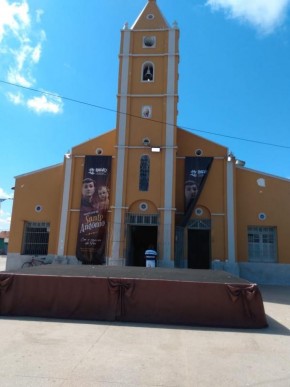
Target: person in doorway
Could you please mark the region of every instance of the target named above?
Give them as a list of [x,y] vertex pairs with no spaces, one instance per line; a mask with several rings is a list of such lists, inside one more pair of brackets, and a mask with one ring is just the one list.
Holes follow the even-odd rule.
[[156,267],[157,253],[158,252],[154,249],[154,245],[152,244],[150,244],[145,252],[146,267],[150,268],[155,267]]

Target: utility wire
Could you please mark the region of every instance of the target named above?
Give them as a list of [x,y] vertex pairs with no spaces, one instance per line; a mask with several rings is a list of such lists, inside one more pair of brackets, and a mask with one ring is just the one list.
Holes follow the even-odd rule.
[[[27,87],[10,82],[6,81],[0,79],[0,83],[35,92],[53,97],[62,99],[71,102],[80,104],[98,109],[116,113],[126,115],[131,117],[141,119],[145,118],[128,113],[119,111],[115,109],[107,108],[102,106],[87,102],[67,97],[57,94],[40,90],[35,88]],[[176,125],[182,129],[193,132],[198,132],[231,139],[263,145],[287,149],[290,149],[290,146],[284,145],[265,142],[257,140],[248,139],[229,135],[221,134],[209,131],[201,130],[184,126]],[[146,118],[146,120],[157,123],[174,126],[173,124],[149,118]]]

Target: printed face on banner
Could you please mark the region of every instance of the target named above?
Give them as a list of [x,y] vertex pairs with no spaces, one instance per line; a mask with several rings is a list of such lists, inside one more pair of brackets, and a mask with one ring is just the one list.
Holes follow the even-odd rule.
[[191,180],[189,180],[185,182],[185,208],[187,208],[191,201],[197,197],[198,191],[198,186],[196,182]]
[[110,176],[111,174],[111,156],[86,156],[85,161],[84,172],[81,192],[82,192],[79,223],[76,257],[84,264],[92,264],[96,265],[105,263],[105,250],[107,234],[107,212],[109,208]]
[[186,157],[185,162],[185,179],[184,188],[185,208],[185,212],[192,204],[196,202],[200,194],[209,170],[213,158],[205,157]]

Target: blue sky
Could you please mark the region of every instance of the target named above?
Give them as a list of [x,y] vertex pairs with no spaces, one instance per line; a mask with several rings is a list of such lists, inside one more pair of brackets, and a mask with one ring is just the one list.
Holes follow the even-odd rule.
[[[0,198],[9,198],[13,196],[14,177],[62,162],[65,153],[76,145],[114,128],[116,121],[116,103],[120,31],[126,21],[131,26],[145,5],[147,0],[88,0],[84,1],[68,0],[57,1],[45,0],[0,0],[0,121],[1,145]],[[246,161],[246,167],[290,179],[290,0],[161,0],[156,1],[170,25],[176,20],[180,29],[179,104],[178,125],[229,148],[237,158]],[[13,199],[1,202],[0,219],[0,230],[9,230]],[[60,96],[55,97],[6,84],[2,81]],[[95,105],[100,108],[70,101],[63,97]]]

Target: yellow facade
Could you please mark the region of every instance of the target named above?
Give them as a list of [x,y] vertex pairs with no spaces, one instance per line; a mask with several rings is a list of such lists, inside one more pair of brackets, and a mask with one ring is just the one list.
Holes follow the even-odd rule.
[[[110,202],[106,247],[106,264],[111,265],[142,265],[142,252],[151,240],[158,251],[158,266],[167,267],[219,268],[255,277],[263,264],[263,270],[290,263],[290,240],[288,236],[290,213],[289,203],[290,181],[247,169],[228,154],[227,148],[177,127],[179,43],[179,30],[177,25],[169,26],[159,10],[156,1],[150,0],[131,28],[125,26],[121,33],[117,113],[116,128],[85,143],[75,146],[60,165],[16,177],[15,192],[7,267],[18,267],[31,256],[25,252],[24,241],[27,224],[44,224],[49,237],[47,254],[55,259],[76,263],[76,248],[85,157],[89,155],[112,156]],[[181,226],[185,213],[184,183],[185,179],[185,161],[188,157],[213,159],[206,182],[185,225]],[[149,189],[140,191],[140,159],[146,155],[150,161]],[[260,249],[265,249],[264,260]],[[200,255],[195,265],[196,254]]]
[[[290,263],[289,244],[289,237],[288,233],[289,227],[290,208],[288,203],[289,199],[290,191],[289,181],[285,179],[279,179],[272,176],[255,171],[250,171],[242,169],[237,169],[237,202],[238,230],[240,245],[238,252],[238,260],[246,263],[248,256],[247,245],[247,241],[245,240],[246,230],[249,225],[256,225],[262,227],[275,227],[277,230],[277,261],[282,264]],[[266,217],[263,221],[257,217],[261,213],[266,213]],[[262,178],[262,186],[257,183]]]
[[31,222],[46,222],[50,224],[50,234],[48,250],[49,254],[55,254],[57,247],[59,228],[59,214],[61,207],[61,198],[63,175],[63,166],[59,165],[16,178],[15,192],[15,196],[13,208],[10,239],[10,244],[9,252],[22,252],[24,227],[24,222],[28,220]]

